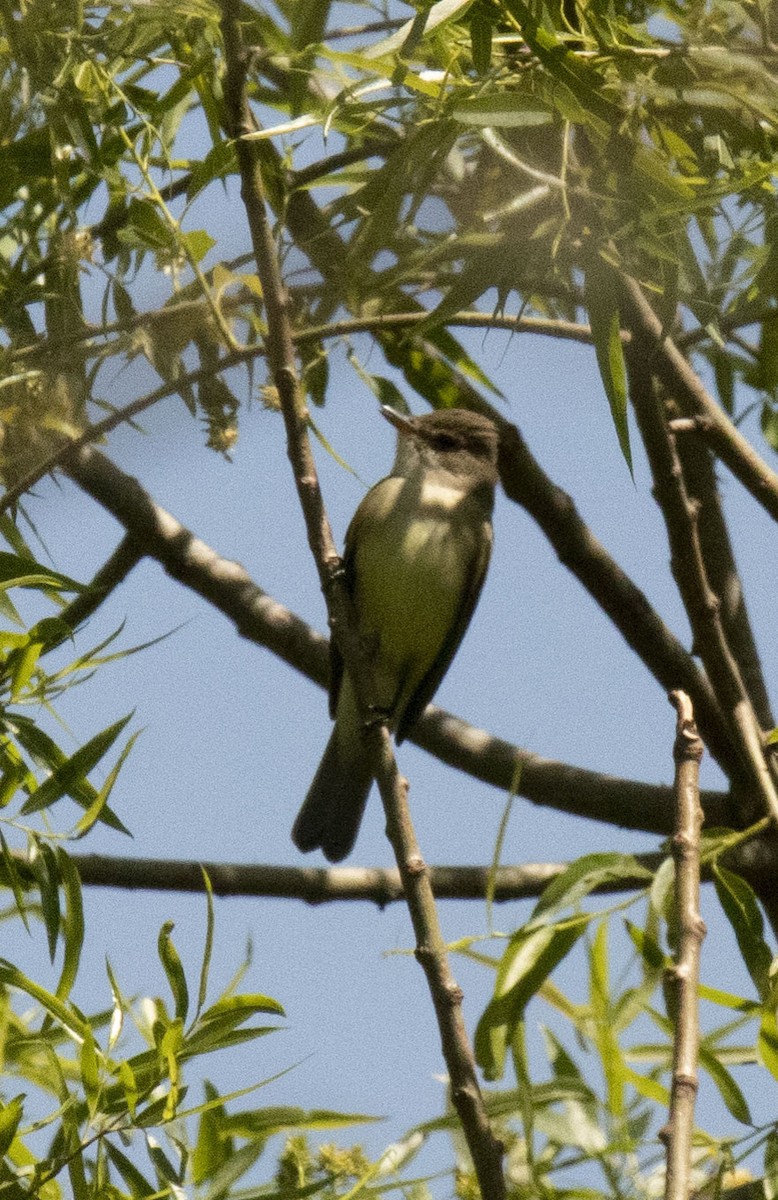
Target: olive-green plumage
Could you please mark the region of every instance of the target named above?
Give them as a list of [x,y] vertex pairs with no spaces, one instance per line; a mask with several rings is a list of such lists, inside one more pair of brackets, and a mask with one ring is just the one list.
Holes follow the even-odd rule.
[[[398,429],[398,449],[392,472],[369,491],[357,509],[346,536],[344,567],[362,635],[373,648],[377,709],[387,714],[398,743],[404,739],[434,694],[461,641],[478,599],[489,561],[492,541],[491,517],[497,474],[497,430],[489,418],[464,410],[445,410],[410,419],[384,408],[383,413]],[[363,743],[362,726],[351,683],[333,642],[330,701],[335,727],[292,832],[293,840],[302,852],[321,848],[328,859],[340,862],[353,847],[373,777]]]

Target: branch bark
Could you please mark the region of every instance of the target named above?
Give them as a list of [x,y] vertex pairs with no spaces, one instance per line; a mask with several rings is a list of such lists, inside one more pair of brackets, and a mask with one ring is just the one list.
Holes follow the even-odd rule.
[[655,360],[654,348],[636,335],[628,346],[627,355],[631,396],[652,470],[655,497],[664,517],[671,551],[671,567],[693,631],[694,642],[730,727],[739,758],[730,774],[733,784],[746,782],[741,819],[745,825],[754,818],[753,799],[759,796],[764,810],[778,821],[778,795],[765,758],[762,732],[723,627],[719,601],[710,585],[698,528],[698,508],[689,497],[675,445],[675,436],[670,428],[652,376],[652,366]]
[[[239,563],[224,559],[151,498],[138,480],[122,471],[99,451],[87,446],[70,455],[66,471],[76,484],[117,519],[148,556],[159,562],[170,576],[196,593],[228,618],[242,637],[266,648],[321,687],[328,685],[329,659],[327,639],[262,590]],[[520,795],[534,803],[623,827],[665,834],[671,830],[672,792],[670,788],[606,775],[540,757],[473,727],[451,713],[430,705],[410,736],[413,741],[448,764],[502,790],[509,791],[518,774]],[[709,825],[732,825],[735,813],[725,792],[709,791],[703,795]]]
[[678,690],[669,696],[678,713],[675,747],[675,834],[673,840],[673,853],[675,861],[675,905],[680,934],[676,960],[667,980],[673,988],[675,1025],[670,1112],[667,1125],[660,1133],[667,1150],[665,1200],[687,1200],[690,1190],[695,1102],[698,1088],[697,1065],[700,1036],[698,1002],[700,950],[706,930],[699,911],[700,845],[703,816],[699,801],[699,766],[704,750],[694,722],[692,706],[688,696]]
[[635,281],[622,275],[622,287],[625,304],[624,316],[629,331],[652,350],[651,366],[670,394],[676,397],[686,413],[695,417],[698,429],[719,458],[774,520],[778,520],[778,476],[758,454],[708,392],[701,380],[669,336]]
[[[253,128],[246,87],[248,60],[240,25],[240,0],[222,0],[222,31],[226,69],[224,90],[227,132],[235,141],[244,203],[264,299],[268,327],[267,356],[286,425],[288,449],[310,545],[325,593],[332,624],[363,713],[368,715],[375,692],[368,655],[359,642],[357,628],[322,500],[307,434],[307,413],[298,378],[287,300],[267,214],[262,177],[254,144],[249,138]],[[474,1165],[483,1200],[502,1200],[506,1193],[502,1166],[503,1144],[493,1135],[476,1074],[474,1058],[462,1016],[462,995],[452,976],[427,870],[419,852],[407,804],[407,784],[399,776],[386,720],[367,725],[365,742],[376,769],[376,776],[417,942],[417,957],[424,968],[438,1022],[443,1052],[450,1076],[451,1094]]]

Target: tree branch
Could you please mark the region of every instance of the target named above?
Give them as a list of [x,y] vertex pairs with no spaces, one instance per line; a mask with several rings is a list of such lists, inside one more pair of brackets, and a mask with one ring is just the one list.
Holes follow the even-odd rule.
[[669,394],[675,397],[686,413],[694,416],[699,431],[711,448],[750,493],[774,519],[778,521],[778,476],[758,454],[704,387],[701,380],[672,341],[635,281],[622,275],[622,290],[625,301],[624,318],[628,329],[652,350],[651,368],[662,381]]
[[[103,565],[94,576],[87,588],[60,612],[59,619],[63,621],[74,631],[93,614],[125,579],[146,554],[145,549],[127,532]],[[47,652],[67,639],[63,637],[55,643],[49,643],[46,648]]]
[[673,853],[675,861],[675,903],[679,932],[678,947],[674,966],[668,973],[668,982],[673,987],[675,1020],[671,1098],[668,1123],[659,1135],[666,1144],[667,1156],[665,1200],[687,1200],[689,1195],[695,1103],[698,1087],[697,1066],[700,1035],[698,1001],[700,950],[706,930],[699,911],[701,829],[704,816],[699,803],[699,767],[704,747],[696,729],[689,697],[682,692],[674,692],[669,696],[678,713],[674,754],[675,764],[675,834],[673,840]]
[[[333,902],[366,901],[382,907],[406,899],[398,869],[347,866],[323,868],[139,858],[86,854],[70,854],[83,886],[165,892],[204,893],[203,870],[207,872],[214,893],[222,897],[254,897],[296,899],[314,905]],[[450,865],[428,868],[433,892],[438,899],[483,900],[491,885],[495,902],[538,897],[549,883],[570,866],[563,863],[531,863],[498,869],[493,880],[490,867]],[[595,890],[603,894],[625,892],[646,887],[646,872],[655,872],[665,856],[655,853],[635,856],[636,867],[634,878],[624,876]],[[22,883],[36,885],[24,851],[12,853]]]
[[[700,542],[697,507],[689,497],[675,446],[675,437],[668,424],[651,372],[655,357],[653,347],[635,335],[627,351],[631,396],[654,478],[654,493],[665,521],[671,553],[671,568],[693,630],[694,644],[729,723],[739,754],[732,777],[733,783],[748,781],[752,798],[759,795],[765,812],[778,820],[778,798],[763,751],[763,737],[723,627],[718,598],[711,589]],[[753,810],[741,814],[745,824],[753,818]]]
[[763,729],[771,729],[775,724],[760,660],[744,598],[744,593],[719,495],[711,452],[701,439],[693,437],[675,438],[676,450],[691,501],[697,506],[700,546],[712,589],[719,599],[722,624],[729,645],[740,670],[746,690],[752,702],[759,723]]
[[[242,637],[266,648],[320,686],[327,687],[329,672],[328,641],[293,613],[262,590],[239,563],[224,559],[153,500],[137,480],[122,471],[99,451],[87,446],[72,455],[66,470],[75,483],[119,521],[148,556],[159,562],[170,576],[196,593],[229,619]],[[473,727],[452,714],[430,705],[410,736],[413,741],[448,764],[506,792],[519,775],[519,795],[535,803],[625,827],[659,833],[670,833],[671,788],[613,777],[542,758]],[[734,816],[726,792],[704,792],[708,824],[719,826],[731,825]]]
[[[307,432],[307,413],[297,374],[286,293],[281,277],[267,214],[261,172],[250,136],[253,124],[246,93],[247,56],[240,25],[240,0],[222,0],[222,31],[226,69],[224,89],[227,132],[236,142],[242,194],[263,293],[268,326],[267,357],[286,425],[288,449],[310,545],[325,593],[333,626],[362,711],[366,716],[376,692],[367,653],[362,646],[322,501]],[[474,1165],[483,1200],[502,1200],[506,1193],[502,1166],[503,1144],[493,1135],[476,1074],[474,1058],[462,1015],[462,995],[452,976],[427,870],[420,855],[407,804],[407,784],[399,775],[386,720],[367,725],[364,742],[375,766],[377,780],[417,942],[417,955],[428,981],[450,1079],[451,1094]]]

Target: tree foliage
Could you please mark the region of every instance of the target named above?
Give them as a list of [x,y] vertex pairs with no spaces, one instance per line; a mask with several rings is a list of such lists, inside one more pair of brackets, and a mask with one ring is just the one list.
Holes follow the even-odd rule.
[[[131,1004],[109,966],[110,1008],[85,1015],[70,1000],[85,936],[79,871],[67,848],[98,824],[126,830],[108,801],[135,738],[123,713],[68,755],[46,724],[64,690],[129,653],[120,636],[84,650],[83,622],[144,554],[155,558],[259,641],[319,678],[322,662],[301,628],[285,640],[260,609],[250,580],[229,581],[166,534],[153,501],[110,460],[110,431],[179,396],[212,451],[229,456],[240,434],[239,369],[268,407],[278,407],[272,296],[251,247],[252,199],[270,213],[282,306],[312,417],[329,402],[329,351],[343,344],[354,372],[385,403],[488,407],[498,390],[460,340],[462,327],[500,327],[591,344],[623,457],[631,465],[629,402],[646,451],[694,647],[668,629],[533,458],[518,429],[500,415],[503,487],[532,517],[660,685],[688,691],[705,744],[728,778],[728,793],[703,797],[718,826],[703,839],[702,855],[754,987],[750,998],[702,984],[698,997],[715,1013],[700,1041],[700,1057],[739,1133],[723,1139],[697,1132],[695,1169],[714,1191],[739,1159],[760,1149],[766,1195],[775,1190],[778,1139],[774,1126],[755,1127],[735,1068],[751,1063],[778,1079],[775,977],[761,911],[776,928],[775,841],[768,822],[778,818],[777,734],[717,486],[719,460],[775,520],[778,513],[778,221],[778,24],[769,0],[634,1],[440,0],[432,4],[152,0],[148,3],[2,0],[0,103],[0,423],[0,529],[1,852],[9,918],[41,930],[60,975],[52,992],[9,961],[0,962],[4,1071],[0,1117],[0,1190],[11,1197],[286,1196],[412,1185],[407,1165],[428,1135],[453,1132],[459,1194],[476,1192],[452,1113],[425,1124],[373,1164],[357,1149],[311,1148],[303,1135],[364,1120],[362,1115],[241,1106],[204,1081],[204,1101],[191,1100],[184,1077],[198,1057],[272,1033],[283,1011],[278,1001],[231,987],[214,1000],[208,990],[214,912],[206,876],[207,934],[196,994],[165,922],[157,943],[170,997]],[[495,974],[494,994],[474,1034],[487,1110],[507,1149],[507,1185],[512,1196],[656,1194],[664,1171],[655,1138],[666,1105],[677,1014],[661,998],[679,937],[669,858],[654,875],[630,857],[606,854],[577,861],[547,887],[527,924],[509,934],[499,960],[466,938],[457,948]],[[25,525],[29,493],[49,472],[64,472],[123,523],[129,536],[90,587],[43,564]],[[519,752],[507,768],[497,758],[481,771],[526,795],[607,819],[602,779],[543,774]],[[225,13],[232,8],[242,35],[250,127],[237,147],[225,84]],[[540,997],[573,1036],[544,1029],[547,1077],[539,1081],[526,1049],[525,1010]],[[635,962],[628,984],[612,979],[608,928],[626,906]],[[245,252],[228,258],[206,204],[218,194],[246,224]],[[573,1004],[551,976],[573,952],[586,964],[589,1001]],[[110,401],[114,371],[131,362],[151,385],[123,408]],[[646,787],[635,827],[669,834],[666,799]],[[418,735],[463,768],[477,771],[455,739],[425,720]],[[289,1135],[263,1185],[245,1183],[275,1133]],[[75,635],[73,661],[48,671],[48,655]],[[593,903],[594,891],[631,889],[629,901]],[[257,176],[254,196],[238,149],[248,145]],[[601,1065],[597,1083],[580,1063],[584,1049]],[[61,815],[66,797],[79,809],[71,825]],[[510,1062],[516,1084],[497,1086]]]

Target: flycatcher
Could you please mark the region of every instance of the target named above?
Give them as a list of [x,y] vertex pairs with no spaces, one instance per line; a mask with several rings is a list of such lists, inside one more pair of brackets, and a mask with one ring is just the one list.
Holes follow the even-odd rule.
[[[489,418],[466,410],[444,410],[408,418],[385,406],[381,412],[398,430],[397,454],[391,473],[372,488],[359,505],[346,534],[344,561],[346,583],[353,599],[360,634],[374,651],[375,709],[385,715],[398,744],[408,735],[439,685],[465,633],[480,594],[490,558],[492,539],[491,517],[497,476],[498,430]],[[292,832],[293,841],[303,853],[320,847],[330,861],[341,861],[353,848],[373,778],[354,690],[333,638],[331,656],[330,711],[336,724]]]

